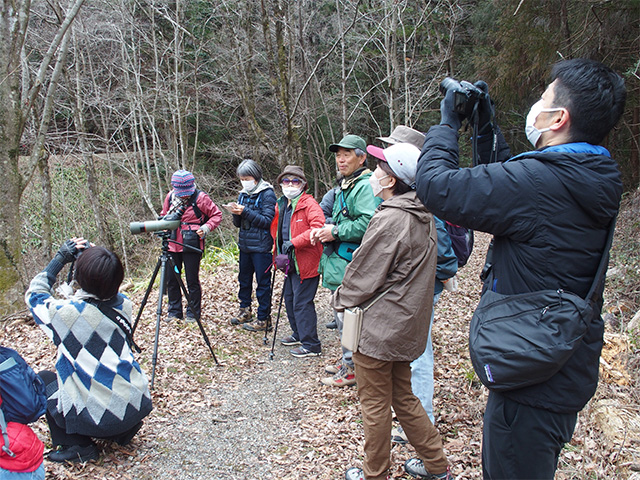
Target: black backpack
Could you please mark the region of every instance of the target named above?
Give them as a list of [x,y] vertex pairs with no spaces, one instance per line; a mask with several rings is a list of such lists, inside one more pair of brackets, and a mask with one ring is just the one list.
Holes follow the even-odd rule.
[[464,227],[456,225],[446,221],[445,223],[445,227],[450,237],[453,250],[458,260],[458,268],[464,266],[467,262],[473,251],[474,238],[473,231]]

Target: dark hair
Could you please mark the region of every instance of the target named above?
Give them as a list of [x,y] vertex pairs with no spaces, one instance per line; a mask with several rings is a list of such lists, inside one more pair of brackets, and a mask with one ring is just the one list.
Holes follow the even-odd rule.
[[392,193],[395,195],[401,195],[408,192],[413,189],[396,176],[396,175],[388,164],[388,163],[382,160],[377,160],[377,166],[381,168],[385,173],[395,178],[396,182],[392,188]]
[[570,135],[572,142],[586,142],[596,145],[600,143],[615,125],[623,113],[626,97],[626,89],[622,77],[608,67],[597,61],[586,59],[572,59],[555,63],[551,73],[551,82],[557,80],[554,89],[554,107],[565,107],[569,112],[571,120]]
[[262,169],[254,160],[250,159],[245,159],[238,165],[237,170],[237,176],[249,176],[254,178],[258,183],[262,178]]
[[103,247],[92,247],[81,253],[76,261],[75,268],[75,278],[81,288],[87,292],[95,295],[101,300],[107,300],[115,296],[118,292],[119,287],[124,278],[124,272],[122,264],[118,256],[112,252]]

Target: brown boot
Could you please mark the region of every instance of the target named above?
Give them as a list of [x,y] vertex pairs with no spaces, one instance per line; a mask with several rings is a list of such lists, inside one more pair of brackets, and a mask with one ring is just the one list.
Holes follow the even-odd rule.
[[244,308],[240,308],[237,316],[231,319],[230,322],[233,325],[238,325],[250,322],[252,321],[251,307],[246,307]]
[[257,321],[250,324],[246,324],[242,326],[242,328],[248,331],[257,332],[262,332],[266,330],[267,328],[267,323],[269,323],[269,327],[268,331],[272,330],[271,322],[270,321],[268,322],[264,320],[257,320]]

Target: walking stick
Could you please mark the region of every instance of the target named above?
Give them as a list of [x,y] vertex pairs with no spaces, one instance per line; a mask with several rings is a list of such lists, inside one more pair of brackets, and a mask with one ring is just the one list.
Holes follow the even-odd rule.
[[[264,334],[263,341],[264,345],[267,345],[268,341],[268,333],[271,328],[271,315],[269,314],[266,321],[266,326]],[[272,273],[270,289],[271,289],[270,298],[271,299],[273,295],[274,285],[275,281],[275,277],[277,268],[273,265],[270,267],[273,268],[273,273]]]
[[284,294],[285,284],[288,274],[289,267],[289,263],[287,263],[284,272],[285,276],[284,277],[281,295],[279,302],[278,310],[276,320],[273,337],[271,349],[269,356],[270,360],[273,360],[274,356],[274,349],[277,336],[277,331],[280,317]]

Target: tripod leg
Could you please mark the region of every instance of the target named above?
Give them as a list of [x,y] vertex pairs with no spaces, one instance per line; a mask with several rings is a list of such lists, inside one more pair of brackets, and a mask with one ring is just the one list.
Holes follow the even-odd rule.
[[146,304],[156,278],[159,271],[162,263],[161,258],[159,258],[156,264],[155,268],[148,286],[144,296],[141,303],[138,313],[132,328],[132,334],[134,334],[138,324],[140,318],[144,308]]
[[[268,341],[268,333],[271,327],[271,315],[269,314],[267,318],[263,341],[264,345],[267,345]],[[275,278],[276,274],[276,270],[275,266],[272,266],[273,271],[272,273],[271,280],[271,284],[270,288],[271,288],[270,298],[271,298],[273,294]]]
[[194,315],[200,331],[203,338],[217,366],[221,366],[216,357],[208,337],[203,327],[201,320],[200,313],[196,313],[193,303],[191,299],[179,273],[174,262],[173,258],[169,255],[168,257],[171,264],[172,270],[174,274],[182,292],[191,310]]
[[285,284],[288,275],[285,275],[282,288],[281,295],[279,302],[278,310],[276,320],[273,337],[271,351],[269,355],[269,359],[273,360],[274,356],[274,351],[275,343],[277,335],[277,331],[279,323],[284,294]]
[[[158,296],[155,335],[154,348],[152,358],[152,373],[150,385],[150,389],[153,389],[154,383],[158,352],[159,336],[162,313],[162,304],[166,279],[166,270],[167,254],[163,253],[160,258],[150,285],[152,285],[158,270],[160,266],[160,284]],[[141,307],[140,314],[142,309]]]

